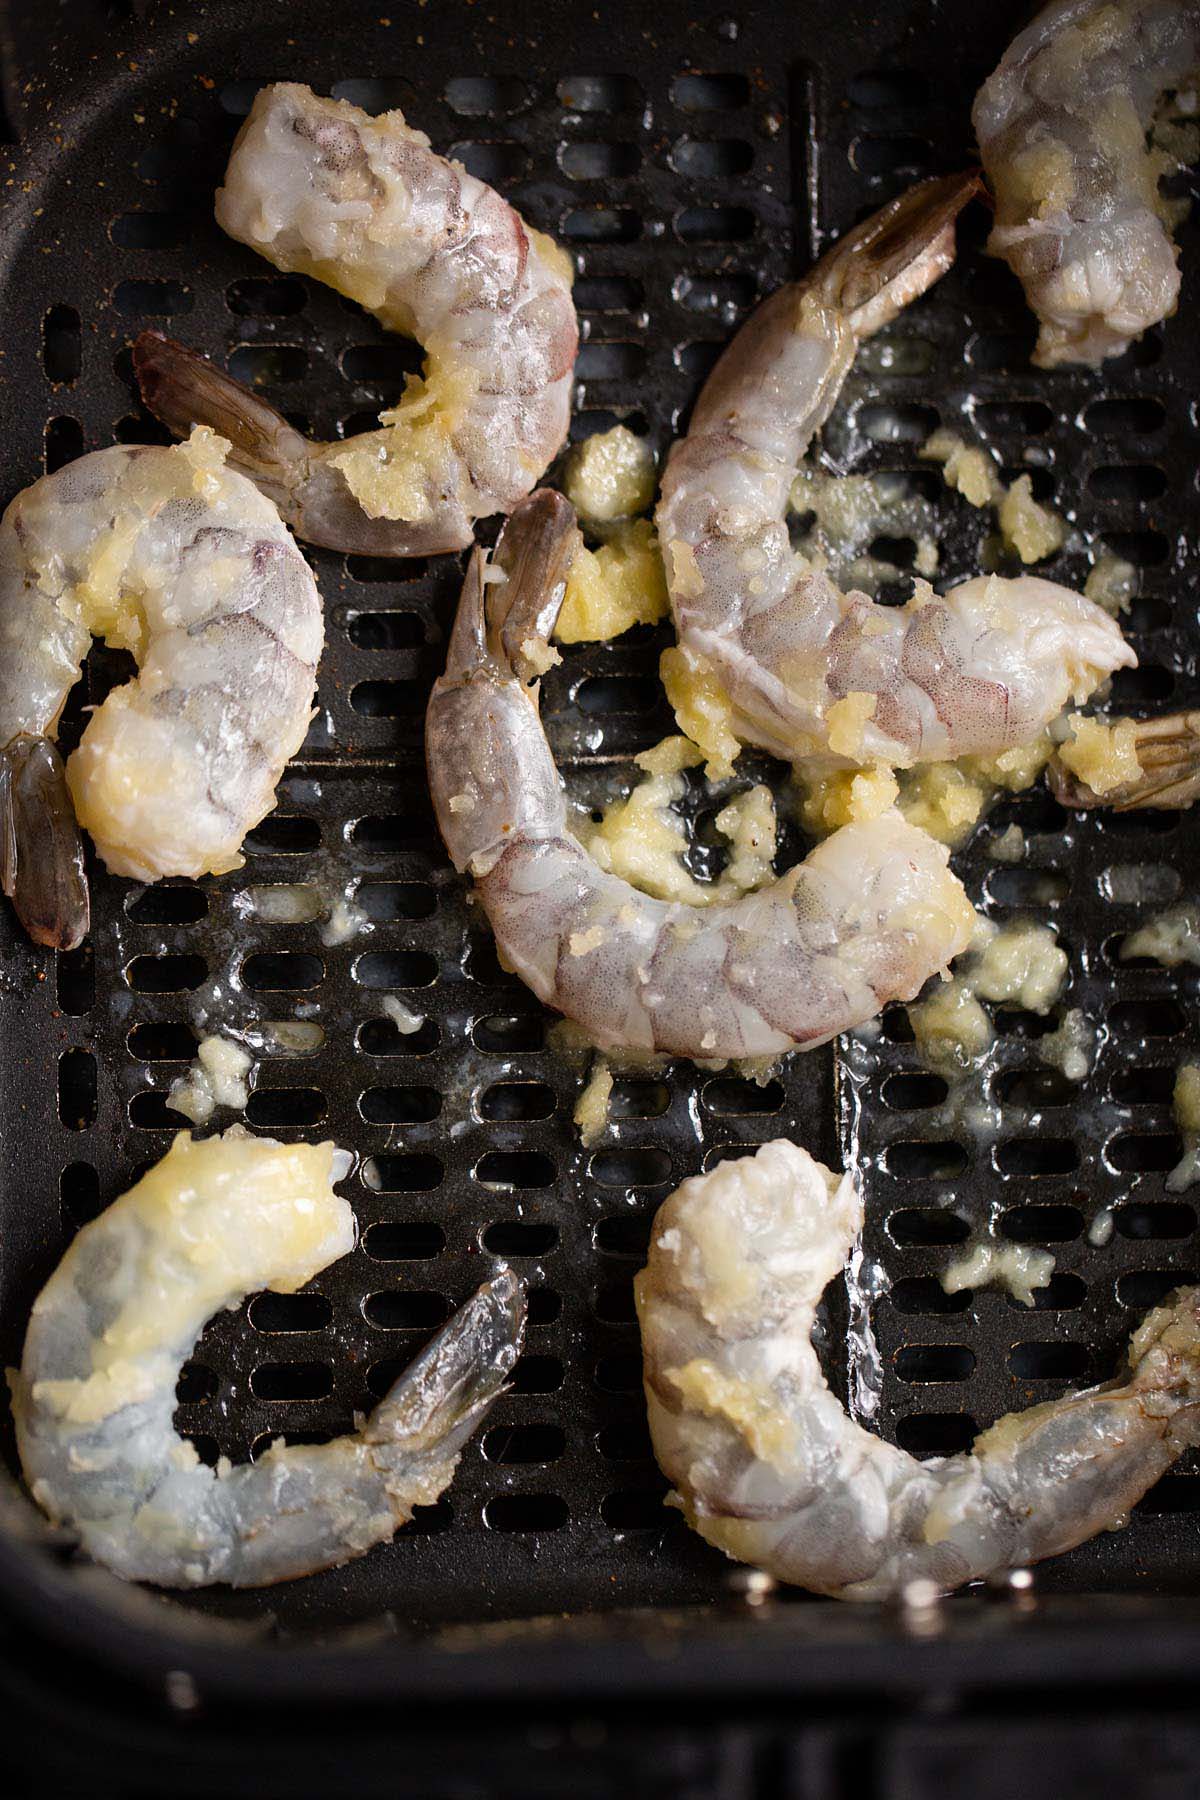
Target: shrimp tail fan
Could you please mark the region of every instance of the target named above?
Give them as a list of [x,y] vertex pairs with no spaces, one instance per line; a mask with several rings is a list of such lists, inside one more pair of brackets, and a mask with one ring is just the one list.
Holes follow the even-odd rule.
[[954,221],[969,201],[983,190],[980,173],[973,169],[957,174],[933,178],[916,184],[839,240],[825,261],[836,289],[836,304],[852,315],[857,337],[865,337],[889,321],[939,279],[954,261]]
[[247,476],[282,509],[296,484],[296,465],[306,462],[306,440],[275,408],[249,388],[228,375],[206,357],[158,331],[143,331],[133,344],[133,365],[143,403],[174,435],[184,440],[196,425],[209,427],[230,442],[229,463]]
[[24,928],[35,942],[63,951],[77,948],[89,930],[90,904],[83,845],[65,775],[64,763],[55,746],[44,736],[21,733],[0,752],[0,888],[11,900]]
[[502,1390],[519,1356],[524,1336],[527,1306],[524,1284],[504,1265],[452,1317],[401,1376],[364,1426],[364,1438],[372,1445],[377,1462],[428,1457],[439,1465],[456,1454]]

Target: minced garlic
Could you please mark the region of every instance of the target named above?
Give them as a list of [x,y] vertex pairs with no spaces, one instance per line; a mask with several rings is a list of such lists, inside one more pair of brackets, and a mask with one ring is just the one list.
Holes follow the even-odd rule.
[[174,1081],[167,1095],[167,1106],[200,1124],[208,1120],[219,1105],[239,1110],[244,1109],[249,1099],[249,1077],[254,1060],[240,1045],[218,1035],[212,1035],[200,1040],[196,1057],[187,1075]]
[[622,424],[606,432],[590,436],[570,452],[564,474],[564,491],[584,524],[591,527],[607,525],[645,512],[653,500],[656,478],[655,458],[647,443]]
[[974,1290],[990,1285],[1004,1286],[1026,1307],[1034,1306],[1034,1290],[1045,1287],[1051,1279],[1055,1265],[1055,1257],[1048,1251],[1015,1244],[1004,1245],[985,1241],[975,1245],[944,1269],[940,1277],[941,1286],[948,1295],[966,1289]]
[[1142,773],[1137,750],[1137,722],[1124,718],[1111,725],[1102,719],[1074,713],[1066,719],[1073,736],[1058,748],[1059,761],[1076,775],[1097,795],[1101,796],[1139,779]]
[[1184,1138],[1184,1156],[1166,1177],[1166,1189],[1172,1192],[1182,1191],[1200,1180],[1200,1064],[1184,1064],[1178,1069],[1173,1096],[1173,1114]]
[[567,578],[565,597],[553,634],[560,643],[609,641],[638,624],[652,624],[665,617],[670,608],[661,556],[653,526],[646,520],[634,520],[617,528],[610,540],[593,551],[583,547],[578,549]]
[[660,661],[660,676],[681,731],[699,747],[706,759],[706,773],[710,779],[723,779],[730,775],[742,746],[732,727],[734,710],[732,702],[717,678],[703,661],[685,649],[674,646],[663,651]]
[[581,1143],[589,1148],[602,1134],[608,1122],[609,1108],[613,1086],[613,1075],[607,1059],[602,1055],[597,1055],[593,1062],[588,1081],[581,1091],[574,1110],[573,1118],[580,1132]]

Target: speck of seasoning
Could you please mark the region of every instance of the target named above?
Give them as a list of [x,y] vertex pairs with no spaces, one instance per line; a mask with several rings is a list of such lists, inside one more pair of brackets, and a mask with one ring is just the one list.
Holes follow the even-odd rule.
[[196,44],[198,41],[198,34],[195,32],[187,32],[187,42],[192,45]]
[[215,85],[214,79],[206,76],[202,75],[197,77],[199,84],[207,90],[212,90]]

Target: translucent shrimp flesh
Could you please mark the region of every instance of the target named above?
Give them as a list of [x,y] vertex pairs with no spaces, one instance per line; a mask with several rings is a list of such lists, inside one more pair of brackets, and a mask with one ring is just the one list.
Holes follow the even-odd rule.
[[33,1497],[51,1519],[75,1531],[88,1554],[123,1577],[181,1589],[222,1582],[238,1588],[276,1583],[345,1562],[388,1540],[418,1506],[434,1502],[452,1478],[462,1447],[500,1392],[520,1350],[525,1316],[524,1289],[504,1266],[449,1321],[353,1433],[320,1445],[273,1445],[254,1464],[205,1466],[172,1424],[180,1368],[209,1316],[261,1287],[292,1293],[355,1244],[351,1207],[331,1189],[336,1167],[334,1145],[281,1144],[234,1129],[199,1143],[179,1133],[165,1157],[128,1192],[79,1233],[34,1304],[19,1374],[10,1374],[20,1459]]
[[67,827],[71,807],[47,745],[94,635],[135,655],[137,678],[115,689],[92,715],[64,773],[76,816],[112,872],[148,882],[163,876],[220,873],[239,866],[242,837],[274,806],[277,779],[306,734],[324,633],[321,602],[311,571],[271,504],[245,478],[223,466],[224,444],[202,430],[178,447],[116,447],[92,453],[31,485],[10,504],[0,524],[0,876],[35,936],[65,948],[78,934],[78,846]]
[[1094,366],[1120,353],[1147,328],[1175,312],[1180,283],[1170,207],[1157,187],[1168,160],[1148,145],[1147,133],[1164,92],[1192,81],[1200,71],[1200,7],[1192,0],[1052,0],[1014,40],[976,99],[973,118],[984,165],[996,199],[996,220],[988,248],[1006,260],[1020,279],[1041,328],[1033,361],[1046,369],[1071,363]]
[[690,1524],[712,1545],[787,1582],[843,1599],[881,1600],[920,1578],[943,1589],[1055,1555],[1125,1521],[1132,1506],[1185,1449],[1200,1442],[1200,1288],[1181,1289],[1146,1317],[1131,1339],[1127,1371],[1115,1381],[1004,1417],[977,1438],[971,1452],[922,1462],[853,1423],[826,1385],[811,1339],[815,1312],[827,1283],[842,1271],[863,1216],[852,1178],[837,1177],[792,1143],[777,1141],[683,1183],[655,1217],[648,1264],[635,1281],[650,1428],[656,1455]]
[[374,430],[331,444],[309,441],[263,400],[197,356],[155,334],[144,334],[135,347],[135,364],[146,404],[178,434],[197,421],[214,426],[232,441],[234,462],[269,494],[299,537],[337,550],[401,557],[456,550],[470,543],[475,518],[509,510],[532,487],[566,438],[578,331],[571,295],[572,267],[564,251],[525,223],[497,192],[431,150],[428,139],[394,110],[377,118],[294,83],[262,88],[237,138],[215,209],[220,226],[283,270],[307,273],[360,303],[388,328],[419,339],[427,354],[424,371]]
[[1034,739],[1069,700],[1088,694],[1112,671],[1137,661],[1114,622],[1094,603],[1037,576],[972,578],[940,598],[924,583],[904,608],[873,604],[863,593],[843,593],[790,545],[787,523],[788,498],[803,451],[831,408],[860,343],[946,272],[954,257],[954,218],[976,187],[974,176],[922,182],[854,229],[802,281],[777,291],[758,308],[725,351],[699,396],[687,435],[673,447],[665,470],[657,519],[679,645],[696,673],[715,677],[731,703],[735,735],[790,761],[820,757],[834,765],[886,761],[896,765],[1000,753]]
[[577,1023],[596,1045],[714,1059],[769,1055],[821,1042],[875,1015],[888,1000],[909,995],[966,946],[975,917],[940,845],[892,812],[836,832],[787,874],[730,904],[701,908],[654,899],[598,867],[569,828],[566,800],[531,690],[562,600],[566,572],[579,540],[573,513],[563,497],[543,489],[518,505],[505,526],[491,567],[481,549],[471,557],[444,674],[435,685],[427,711],[426,744],[429,779],[438,823],[455,867],[472,875],[504,961],[543,1000]]
[[1117,811],[1145,809],[1172,810],[1189,808],[1200,796],[1200,710],[1192,710],[1145,720],[1121,720],[1107,730],[1126,732],[1137,768],[1127,776],[1094,786],[1063,762],[1061,750],[1048,763],[1047,776],[1053,794],[1063,805],[1073,809],[1107,808]]

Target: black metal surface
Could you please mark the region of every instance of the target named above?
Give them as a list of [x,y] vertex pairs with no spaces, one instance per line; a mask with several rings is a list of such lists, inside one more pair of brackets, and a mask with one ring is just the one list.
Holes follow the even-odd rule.
[[[293,1017],[297,1001],[326,1032],[317,1055],[263,1060],[249,1122],[283,1136],[320,1132],[359,1152],[361,1173],[347,1187],[364,1233],[359,1249],[313,1284],[326,1307],[247,1309],[207,1329],[179,1417],[207,1453],[244,1457],[271,1435],[338,1432],[478,1278],[486,1250],[503,1251],[534,1286],[533,1321],[519,1379],[467,1452],[448,1496],[392,1544],[346,1569],[257,1596],[203,1595],[182,1605],[276,1623],[295,1634],[384,1617],[418,1625],[720,1598],[726,1566],[666,1511],[645,1436],[630,1288],[653,1212],[671,1185],[723,1152],[785,1133],[834,1161],[856,1144],[867,1184],[867,1253],[896,1285],[873,1309],[885,1369],[877,1428],[922,1447],[1107,1371],[1160,1271],[1177,1281],[1200,1266],[1193,1196],[1165,1196],[1170,1071],[1197,1042],[1196,974],[1119,964],[1113,946],[1146,905],[1195,886],[1194,827],[1167,814],[1069,820],[1038,789],[993,816],[1024,825],[1032,850],[1015,871],[970,848],[957,864],[985,911],[1053,921],[1072,957],[1069,994],[1105,1035],[1087,1091],[1031,1111],[1005,1104],[998,1141],[897,1153],[947,1136],[891,1078],[918,1066],[896,1023],[875,1044],[795,1058],[765,1093],[682,1065],[627,1092],[624,1116],[589,1154],[570,1123],[581,1071],[545,1043],[549,1017],[504,973],[439,850],[420,764],[421,711],[457,590],[458,564],[369,565],[315,552],[329,626],[315,725],[239,875],[146,895],[96,872],[92,952],[53,962],[0,921],[0,1141],[4,1186],[0,1354],[16,1361],[30,1301],[75,1229],[165,1149],[173,1121],[160,1104],[200,1004],[217,1024]],[[26,141],[11,156],[0,266],[5,318],[3,496],[84,449],[160,436],[135,403],[127,345],[149,323],[223,358],[321,436],[359,429],[395,394],[418,355],[319,284],[276,273],[216,230],[210,203],[241,115],[261,80],[288,76],[405,113],[579,253],[584,345],[577,434],[625,417],[663,449],[734,320],[834,235],[918,174],[961,166],[969,151],[969,99],[1012,30],[1008,10],[913,4],[573,11],[568,34],[552,6],[384,5],[300,4],[11,19]],[[1114,702],[1151,710],[1198,702],[1194,550],[1197,231],[1184,227],[1185,313],[1103,373],[1031,371],[1032,332],[1015,282],[978,253],[987,222],[979,211],[964,224],[959,267],[889,332],[920,372],[859,371],[826,443],[847,468],[916,469],[916,446],[937,421],[977,432],[1087,529],[1113,538],[1143,569],[1131,631],[1143,669],[1114,683]],[[655,677],[664,630],[570,652],[546,684],[544,710],[563,766],[584,784],[659,737],[671,722]],[[1186,1470],[1163,1481],[1130,1525],[1046,1568],[1042,1587],[1195,1590],[1197,1477]],[[995,1213],[1057,1254],[1057,1283],[1030,1314],[992,1290],[948,1313],[933,1282],[953,1235]],[[362,884],[375,930],[334,949],[317,925],[259,926],[238,905],[247,886],[281,881]],[[968,572],[981,531],[966,505],[939,495],[944,571]],[[1008,1017],[988,1077],[1033,1068],[1030,1018]],[[389,989],[431,1021],[417,1038],[400,1039],[380,1010]],[[1086,1225],[1106,1203],[1120,1207],[1111,1243],[1093,1249]],[[874,1615],[855,1614],[847,1640],[869,1649]],[[91,699],[114,674],[96,654]],[[897,1350],[935,1346],[908,1371]],[[1077,553],[1047,570],[1082,577]]]

